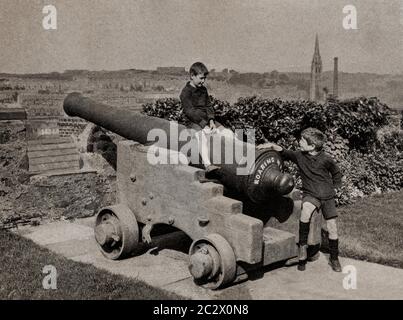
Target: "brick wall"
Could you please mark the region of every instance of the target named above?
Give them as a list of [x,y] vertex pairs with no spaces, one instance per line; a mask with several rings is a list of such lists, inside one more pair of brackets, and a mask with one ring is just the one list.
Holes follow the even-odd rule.
[[72,135],[78,136],[78,135],[82,133],[88,123],[87,121],[79,118],[60,118],[58,121],[59,135],[62,137],[68,137]]

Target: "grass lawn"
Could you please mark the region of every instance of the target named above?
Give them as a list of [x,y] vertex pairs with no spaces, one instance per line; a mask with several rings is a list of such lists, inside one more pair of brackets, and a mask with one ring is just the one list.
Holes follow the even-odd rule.
[[[0,230],[0,300],[19,299],[72,299],[76,300],[85,299],[131,299],[135,300],[154,299],[158,300],[175,299],[183,299],[182,297],[152,287],[142,282],[133,280],[125,277],[112,274],[89,265],[69,260],[37,245],[31,241],[4,230]],[[54,265],[57,270],[57,290],[45,290],[42,284],[43,278],[47,275],[42,272],[44,265]]]
[[345,206],[338,208],[339,216],[339,223],[340,245],[341,255],[361,260],[369,261],[395,267],[403,268],[403,190],[397,192],[369,197],[361,200],[351,205]]

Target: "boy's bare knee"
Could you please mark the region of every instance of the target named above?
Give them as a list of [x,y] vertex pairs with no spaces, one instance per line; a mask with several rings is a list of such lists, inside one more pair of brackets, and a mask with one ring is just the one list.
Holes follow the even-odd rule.
[[302,204],[302,208],[300,221],[306,223],[308,223],[310,220],[311,216],[313,212],[316,208],[314,205],[309,202],[305,202]]
[[327,220],[326,224],[328,232],[329,232],[329,238],[332,239],[336,239],[338,238],[337,223],[335,218]]

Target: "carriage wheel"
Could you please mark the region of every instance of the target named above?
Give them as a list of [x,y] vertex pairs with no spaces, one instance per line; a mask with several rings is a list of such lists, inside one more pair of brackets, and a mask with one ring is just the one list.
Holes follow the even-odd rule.
[[96,218],[95,229],[95,238],[99,247],[100,247],[102,254],[109,259],[115,260],[129,256],[136,248],[139,242],[139,230],[137,221],[131,210],[126,205],[117,205],[113,206],[107,207],[101,209]]
[[189,266],[189,270],[198,285],[210,289],[217,289],[232,282],[235,278],[236,274],[236,258],[233,250],[227,241],[223,237],[218,234],[210,234],[193,242],[189,251],[189,257],[190,261]]

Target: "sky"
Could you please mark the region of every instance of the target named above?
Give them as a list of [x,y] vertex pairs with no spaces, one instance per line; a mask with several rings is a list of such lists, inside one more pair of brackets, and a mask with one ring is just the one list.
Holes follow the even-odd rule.
[[[346,72],[403,73],[403,0],[202,0],[0,0],[0,72],[16,73],[61,72],[67,69],[109,70],[132,69],[155,69],[159,66],[180,66],[188,68],[194,61],[202,61],[210,68],[220,69],[227,68],[243,72],[268,72],[275,70],[286,72],[309,72],[314,48],[315,33],[318,34],[324,70],[332,70],[334,56],[339,57],[339,70]],[[57,10],[57,30],[45,30],[42,25],[44,5],[54,5]],[[357,30],[344,30],[342,20],[348,15],[342,11],[345,5],[354,5],[357,10]]]

